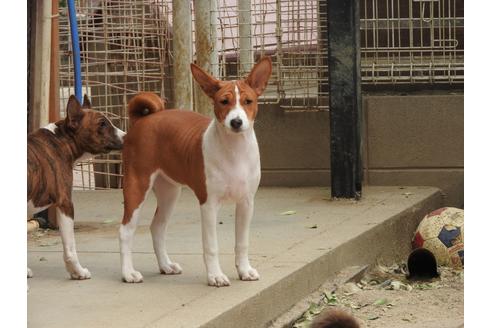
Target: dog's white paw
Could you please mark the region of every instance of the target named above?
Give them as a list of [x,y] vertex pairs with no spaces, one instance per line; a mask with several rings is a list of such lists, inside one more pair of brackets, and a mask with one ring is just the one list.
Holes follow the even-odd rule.
[[139,283],[143,282],[143,277],[141,273],[137,271],[134,270],[129,272],[124,272],[122,278],[123,282],[132,283]]
[[33,277],[33,273],[31,269],[29,268],[27,268],[27,278],[32,278]]
[[70,272],[71,279],[76,280],[84,280],[89,279],[91,278],[91,274],[89,270],[86,268],[82,268],[78,270],[74,270]]
[[209,274],[208,277],[208,285],[211,286],[220,287],[229,286],[230,284],[230,282],[227,276],[222,273],[218,273],[220,274]]
[[178,263],[172,262],[167,265],[163,265],[160,269],[161,274],[169,274],[171,275],[176,274],[180,274],[182,273],[182,269]]
[[246,281],[252,281],[259,280],[260,277],[259,274],[256,269],[255,269],[251,267],[247,267],[249,268],[242,269],[238,269],[238,273],[241,280]]

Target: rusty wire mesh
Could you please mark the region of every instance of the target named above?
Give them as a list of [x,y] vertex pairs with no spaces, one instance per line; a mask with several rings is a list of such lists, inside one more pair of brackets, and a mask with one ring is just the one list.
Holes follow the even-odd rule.
[[464,84],[464,0],[361,0],[360,6],[361,18],[361,68],[362,82],[366,84],[415,84],[419,83],[438,84]]
[[[171,67],[172,57],[171,6],[170,1],[152,0],[135,1],[129,0],[76,1],[79,37],[80,41],[83,84],[83,93],[89,95],[94,108],[103,112],[121,129],[126,130],[128,122],[126,114],[126,104],[130,97],[141,90],[156,92],[167,99],[172,94]],[[74,189],[101,189],[121,187],[121,159],[119,154],[110,154],[97,157],[90,161],[78,164],[74,171]],[[67,7],[60,7],[60,99],[63,117],[68,97],[73,93],[73,68]]]
[[[76,0],[81,48],[83,92],[89,95],[95,108],[104,112],[119,127],[126,131],[128,121],[126,115],[126,103],[133,94],[143,90],[155,92],[166,98],[171,106],[173,102],[172,1],[167,0]],[[361,73],[363,85],[430,84],[462,84],[464,80],[463,0],[360,0],[361,26]],[[262,55],[271,55],[274,65],[273,75],[261,102],[272,103],[291,111],[328,110],[328,97],[327,0],[251,0],[250,21],[252,58],[249,67]],[[217,0],[216,25],[219,78],[234,79],[243,77],[246,72],[241,69],[238,0]],[[121,184],[121,159],[119,155],[105,155],[88,162],[80,163],[75,170],[75,188],[86,189],[120,188]],[[62,112],[69,96],[73,91],[72,53],[66,7],[60,7],[60,97]],[[190,2],[190,14],[193,18],[193,8]]]

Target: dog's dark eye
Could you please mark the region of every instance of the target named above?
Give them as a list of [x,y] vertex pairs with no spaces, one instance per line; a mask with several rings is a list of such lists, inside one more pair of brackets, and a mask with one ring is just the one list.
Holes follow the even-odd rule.
[[229,103],[228,99],[224,99],[220,101],[221,104],[226,105]]
[[245,102],[247,104],[251,104],[253,101],[250,99],[246,99]]
[[102,128],[106,128],[108,125],[108,123],[104,120],[103,120],[99,122],[99,127]]

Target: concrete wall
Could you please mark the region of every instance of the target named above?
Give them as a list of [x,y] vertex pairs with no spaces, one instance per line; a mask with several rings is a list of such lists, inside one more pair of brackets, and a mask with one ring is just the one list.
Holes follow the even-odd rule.
[[[463,207],[464,149],[464,96],[459,94],[447,95],[364,96],[363,100],[364,128],[363,134],[364,152],[364,183],[372,185],[416,185],[437,186],[443,191],[445,205]],[[330,186],[329,112],[291,112],[285,111],[274,105],[265,105],[260,108],[256,124],[256,129],[259,142],[262,162],[262,185],[273,186]]]

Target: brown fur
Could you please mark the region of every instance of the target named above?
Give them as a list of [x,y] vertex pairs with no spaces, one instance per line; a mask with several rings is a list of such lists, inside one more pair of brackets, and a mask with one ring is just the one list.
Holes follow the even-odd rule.
[[203,133],[211,121],[209,117],[189,111],[181,110],[166,110],[138,119],[125,137],[123,153],[124,169],[123,185],[125,202],[125,208],[123,224],[128,223],[135,208],[137,208],[143,200],[149,185],[151,174],[160,169],[178,183],[190,186],[201,203],[205,202],[207,197],[205,187],[204,165],[201,149]]
[[[160,169],[169,177],[180,184],[187,185],[192,189],[201,204],[206,203],[207,195],[202,148],[203,135],[212,119],[208,117],[194,112],[183,110],[163,110],[162,102],[156,100],[156,95],[148,93],[139,93],[129,103],[128,111],[133,123],[131,128],[125,138],[125,143],[123,153],[123,162],[124,178],[123,182],[124,202],[124,214],[122,223],[127,224],[131,218],[135,209],[141,204],[149,187],[150,177],[153,173]],[[236,102],[234,81],[219,81],[211,76],[196,65],[191,64],[192,74],[205,93],[214,100],[214,110],[216,118],[222,125],[228,112],[234,107]],[[271,59],[265,56],[255,67],[246,80],[237,82],[240,93],[241,103],[250,118],[254,119],[257,112],[257,98],[265,88],[271,72]],[[254,74],[261,74],[267,77],[262,85],[255,85],[252,81],[258,80],[250,77]],[[148,109],[148,115],[144,116],[143,108]],[[222,103],[227,98],[227,104]]]
[[[256,116],[258,108],[257,101],[258,96],[262,94],[267,85],[268,78],[271,74],[271,59],[268,57],[264,57],[256,64],[254,69],[245,80],[231,81],[221,81],[216,79],[204,71],[196,65],[191,64],[191,68],[194,78],[198,82],[202,89],[214,102],[214,111],[215,117],[222,124],[227,114],[236,104],[235,83],[237,83],[240,94],[240,102],[250,120],[254,120]],[[256,77],[262,75],[268,77],[265,79],[260,79]],[[256,85],[256,81],[265,81],[260,85]],[[227,103],[222,102],[227,99]]]
[[311,325],[311,328],[361,328],[357,322],[354,317],[342,310],[336,309],[331,310],[327,310],[323,312],[315,319]]
[[128,105],[128,111],[130,126],[132,126],[138,119],[142,117],[165,109],[165,102],[160,97],[153,93],[149,92],[141,92],[135,96],[131,99]]
[[73,218],[74,214],[73,205],[71,199],[73,177],[72,172],[74,162],[86,152],[94,154],[106,153],[112,150],[121,149],[122,144],[114,135],[114,128],[105,116],[100,113],[90,110],[90,103],[87,97],[84,98],[84,107],[81,106],[75,97],[71,96],[68,102],[66,119],[56,122],[57,130],[53,133],[46,129],[39,129],[28,135],[27,142],[27,201],[32,201],[35,207],[41,207],[52,204],[60,208],[62,212]]

